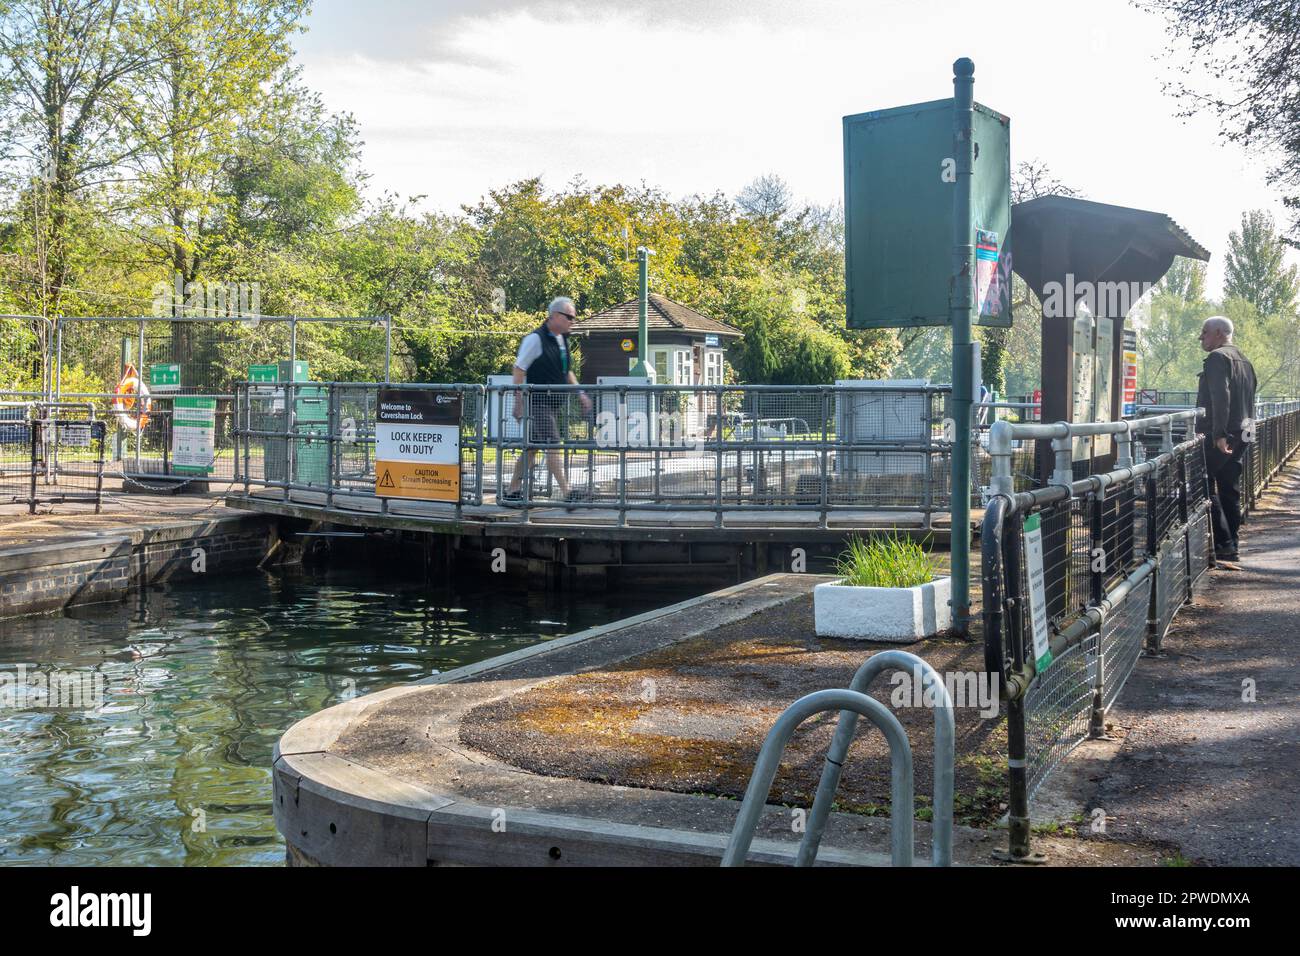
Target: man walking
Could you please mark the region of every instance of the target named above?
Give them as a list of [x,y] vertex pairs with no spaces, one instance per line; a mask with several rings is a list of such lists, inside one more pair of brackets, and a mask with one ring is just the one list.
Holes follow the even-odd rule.
[[1212,521],[1216,559],[1232,561],[1238,559],[1238,532],[1241,521],[1240,512],[1242,459],[1248,444],[1254,440],[1254,421],[1256,376],[1252,365],[1232,342],[1234,324],[1225,316],[1213,316],[1204,321],[1200,335],[1201,348],[1207,353],[1199,379],[1197,405],[1205,410],[1205,416],[1198,421],[1196,431],[1205,436],[1204,455],[1212,509]]
[[[576,307],[572,299],[561,296],[549,303],[546,321],[521,341],[513,369],[513,385],[547,385],[579,384],[571,368],[568,335],[576,318]],[[530,395],[529,409],[529,442],[560,444],[564,433],[561,427],[568,398],[564,393],[543,390]],[[501,504],[514,505],[522,502],[521,486],[524,476],[531,473],[534,450],[530,449],[518,458],[508,489],[497,498]],[[571,506],[574,498],[569,486],[560,448],[546,450],[546,462],[566,503]],[[513,415],[516,420],[522,420],[525,407],[521,391],[514,391]],[[585,392],[578,392],[584,413],[590,412],[592,403]]]

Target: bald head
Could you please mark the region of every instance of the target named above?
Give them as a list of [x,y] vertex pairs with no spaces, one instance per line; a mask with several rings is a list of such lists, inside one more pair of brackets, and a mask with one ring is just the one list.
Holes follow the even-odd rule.
[[1200,335],[1201,347],[1207,352],[1212,351],[1225,345],[1231,343],[1234,330],[1233,322],[1225,316],[1212,316],[1204,321]]

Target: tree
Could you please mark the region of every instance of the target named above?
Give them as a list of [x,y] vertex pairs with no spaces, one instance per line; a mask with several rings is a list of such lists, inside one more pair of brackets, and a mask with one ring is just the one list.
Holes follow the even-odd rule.
[[782,177],[773,173],[759,176],[742,189],[737,196],[737,204],[743,215],[751,218],[776,222],[782,219],[789,211],[792,199],[788,185]]
[[135,206],[141,218],[141,238],[185,285],[197,279],[207,252],[207,238],[220,214],[225,164],[242,119],[260,112],[267,99],[264,91],[291,56],[289,37],[307,8],[307,0],[143,0],[149,15],[141,21],[139,43],[158,49],[158,59],[137,73],[132,84],[118,88],[119,113],[137,145],[128,160],[135,174]]
[[359,171],[360,143],[356,121],[348,114],[329,114],[319,96],[301,84],[299,69],[282,69],[259,108],[241,115],[231,151],[224,158],[218,208],[222,216],[213,226],[225,241],[257,241],[283,245],[315,232],[335,230],[361,211],[360,190],[366,176]]
[[1151,302],[1149,320],[1138,334],[1139,371],[1143,386],[1165,390],[1195,391],[1202,358],[1197,342],[1200,326],[1211,311],[1211,305],[1203,299],[1205,264],[1179,257],[1155,288]]
[[1206,108],[1217,114],[1223,124],[1222,135],[1236,144],[1271,147],[1278,157],[1270,178],[1290,192],[1283,200],[1295,213],[1289,243],[1300,242],[1300,43],[1300,0],[1147,0],[1139,5],[1165,13],[1172,41],[1170,56],[1178,58],[1186,75],[1202,68],[1212,81],[1233,88],[1233,93],[1206,93],[1183,81],[1175,85],[1173,91],[1186,105],[1184,115]]
[[1287,267],[1284,262],[1286,244],[1276,233],[1272,217],[1265,210],[1253,210],[1242,215],[1241,230],[1229,233],[1229,247],[1225,263],[1225,296],[1246,299],[1262,316],[1289,315],[1295,311],[1300,285],[1297,266]]
[[133,76],[157,61],[155,43],[141,40],[146,15],[139,0],[32,0],[0,6],[0,71],[6,92],[1,110],[11,180],[21,182],[25,195],[19,209],[33,235],[34,269],[39,282],[24,296],[30,310],[53,316],[60,312],[70,264],[69,243],[85,192],[105,182],[131,147],[121,141],[115,108],[119,89]]

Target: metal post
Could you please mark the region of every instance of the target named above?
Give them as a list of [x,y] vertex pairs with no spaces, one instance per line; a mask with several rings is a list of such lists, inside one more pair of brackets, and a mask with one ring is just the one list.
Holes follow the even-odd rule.
[[29,417],[29,426],[31,443],[30,458],[29,514],[35,514],[37,493],[37,468],[38,460],[37,451],[38,435],[41,428],[41,419],[43,415],[39,405],[33,405],[29,412],[36,412],[36,417]]
[[[105,424],[103,430],[100,434],[97,462],[95,502],[95,513],[100,514],[102,509],[104,458],[105,452],[104,447],[107,440],[107,425]],[[92,408],[90,425],[92,441],[94,440],[95,430],[94,412]]]
[[950,293],[951,300],[953,409],[956,426],[951,471],[951,549],[952,605],[954,630],[963,636],[968,632],[970,608],[969,558],[970,538],[970,468],[971,450],[970,431],[972,396],[972,244],[971,225],[973,162],[973,61],[962,57],[953,64],[954,84],[954,129],[953,144],[956,176],[953,206],[953,264]]
[[[244,491],[246,497],[251,493],[250,457],[251,436],[247,432],[252,429],[251,402],[252,396],[248,385],[244,383],[236,383],[236,442],[241,436],[243,440],[243,457]],[[239,397],[242,393],[243,399],[243,412],[242,419],[239,410]],[[265,481],[265,462],[263,462],[263,481]],[[238,444],[235,453],[238,457]]]
[[[56,319],[56,368],[53,393],[55,403],[59,402],[61,398],[62,345],[63,325],[62,316]],[[49,393],[48,387],[46,393],[47,397]]]
[[[628,374],[631,376],[649,378],[648,351],[648,258],[654,252],[643,246],[637,248],[639,271],[639,299],[638,360]],[[668,377],[672,378],[670,366]]]
[[384,381],[386,384],[391,382],[391,375],[392,317],[389,315],[385,317],[385,349],[384,372]]
[[[136,475],[140,474],[141,470],[140,462],[143,437],[143,419],[144,403],[140,395],[141,388],[137,390],[135,407],[137,418],[137,427],[135,431],[135,444],[134,465]],[[138,326],[138,340],[136,372],[142,387],[144,383],[145,367],[145,321],[141,319]]]
[[1159,655],[1161,638],[1159,631],[1159,602],[1163,595],[1160,585],[1160,558],[1157,546],[1158,540],[1157,517],[1157,469],[1153,469],[1147,476],[1145,485],[1146,511],[1146,559],[1154,562],[1148,609],[1146,653],[1150,656]]
[[327,391],[327,478],[325,506],[327,510],[333,507],[334,490],[339,469],[336,465],[341,457],[341,448],[339,444],[339,405],[337,384],[326,385]]
[[289,321],[290,331],[290,354],[289,358],[291,366],[291,373],[290,378],[294,378],[297,349],[296,317],[290,317]]
[[[722,528],[722,472],[723,466],[722,449],[723,429],[720,424],[715,437],[715,484],[714,495],[715,509],[714,524],[715,528]],[[723,408],[724,396],[724,386],[717,386],[719,408]]]
[[[1105,590],[1106,567],[1113,557],[1106,552],[1104,544],[1104,514],[1106,507],[1105,492],[1104,488],[1089,497],[1090,509],[1091,564],[1090,568],[1091,602],[1094,607],[1101,607]],[[1104,643],[1099,634],[1097,645],[1097,663],[1092,695],[1092,703],[1089,727],[1089,738],[1105,738],[1104,711],[1104,689],[1106,664]],[[1096,556],[1100,553],[1100,569]]]
[[[296,480],[296,445],[294,436],[296,432],[296,404],[298,392],[296,382],[290,382],[284,386],[286,398],[286,418],[287,426],[285,450],[285,465],[283,495],[284,502],[290,500],[291,494],[290,485]],[[293,371],[291,359],[291,376]]]
[[[828,430],[829,403],[828,399],[831,393],[831,387],[824,387],[821,391],[821,409],[822,429],[819,468],[820,466],[819,497],[819,528],[824,529],[828,526],[829,498],[828,494],[829,476],[829,462],[830,448]],[[854,436],[852,426],[850,426],[850,437]],[[836,436],[843,442],[843,436]]]

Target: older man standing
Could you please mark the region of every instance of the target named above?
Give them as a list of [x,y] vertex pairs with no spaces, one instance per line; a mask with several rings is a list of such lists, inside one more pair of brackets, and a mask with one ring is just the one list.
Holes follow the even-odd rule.
[[1240,512],[1242,459],[1248,444],[1254,440],[1253,418],[1255,406],[1256,376],[1252,365],[1233,343],[1233,322],[1224,316],[1213,316],[1204,321],[1200,335],[1201,348],[1207,353],[1200,376],[1197,404],[1205,410],[1205,416],[1197,423],[1197,432],[1205,435],[1204,453],[1212,507],[1212,519],[1216,558],[1230,561],[1238,558],[1238,532],[1241,521]]
[[[568,336],[576,319],[576,306],[571,298],[561,296],[554,299],[548,307],[547,318],[539,328],[526,336],[521,342],[513,368],[513,383],[535,385],[578,385],[578,380],[572,370]],[[558,392],[542,390],[532,394],[528,404],[530,441],[558,446],[562,443],[564,431],[561,426],[567,404],[567,396]],[[508,489],[497,498],[501,504],[516,505],[522,503],[521,485],[524,476],[531,471],[534,452],[531,448],[518,458]],[[569,488],[561,451],[557,447],[546,451],[547,464],[567,505],[571,507],[574,497]],[[521,392],[515,392],[512,416],[518,420],[523,418],[525,405]],[[590,412],[592,402],[584,392],[578,392],[584,413]]]

